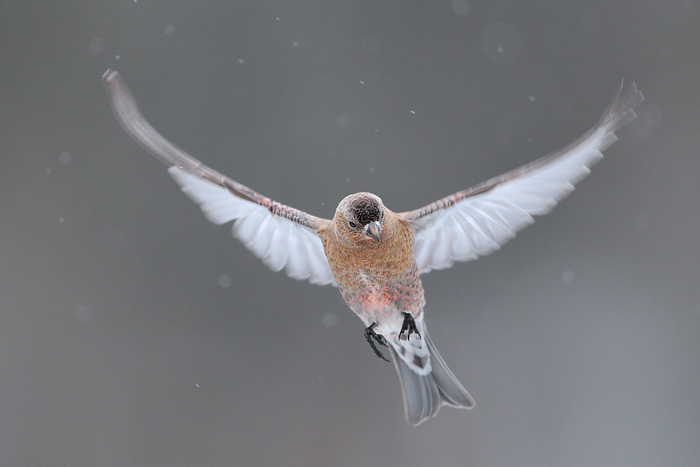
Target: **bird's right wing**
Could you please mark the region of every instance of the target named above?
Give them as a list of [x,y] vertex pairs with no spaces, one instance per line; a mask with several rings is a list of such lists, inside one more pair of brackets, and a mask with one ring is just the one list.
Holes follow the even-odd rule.
[[165,139],[143,118],[132,94],[120,74],[108,69],[103,78],[115,116],[128,135],[169,167],[168,172],[190,198],[199,204],[206,217],[216,225],[234,221],[232,232],[243,244],[273,270],[278,271],[283,269],[290,277],[321,285],[335,284],[317,231],[330,221],[274,201],[208,167]]
[[633,82],[629,90],[621,97],[622,87],[597,125],[569,146],[504,174],[441,199],[419,209],[398,214],[414,228],[414,252],[418,268],[421,273],[449,267],[456,261],[467,261],[490,253],[515,236],[517,232],[533,222],[533,216],[546,214],[561,200],[574,190],[574,185],[590,173],[590,167],[602,158],[602,151],[616,141],[615,131],[636,117],[633,109],[645,99]]

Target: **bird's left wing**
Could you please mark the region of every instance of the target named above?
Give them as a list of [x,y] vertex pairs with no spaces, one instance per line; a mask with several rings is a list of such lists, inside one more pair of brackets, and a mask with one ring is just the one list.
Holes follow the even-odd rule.
[[574,190],[574,185],[590,173],[589,168],[602,158],[602,151],[616,141],[615,131],[636,117],[633,109],[645,99],[633,82],[628,91],[621,97],[622,86],[618,91],[613,101],[597,125],[576,141],[567,147],[502,175],[434,202],[420,209],[398,214],[414,228],[414,252],[420,273],[449,267],[456,261],[467,261],[490,253],[515,236],[517,232],[533,222],[533,216],[546,214],[561,200]]
[[213,223],[218,224],[234,221],[232,232],[250,250],[274,271],[283,269],[290,277],[321,285],[335,284],[317,231],[330,221],[274,201],[208,167],[165,139],[143,118],[132,94],[120,74],[110,69],[103,76],[103,82],[108,92],[114,113],[124,130],[140,145],[170,167],[168,172],[190,198],[199,204],[206,217]]

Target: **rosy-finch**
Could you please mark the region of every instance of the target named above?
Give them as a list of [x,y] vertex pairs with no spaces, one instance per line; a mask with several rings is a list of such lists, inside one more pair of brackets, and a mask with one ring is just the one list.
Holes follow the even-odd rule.
[[621,98],[621,88],[597,125],[571,145],[507,173],[412,211],[396,213],[385,207],[379,197],[370,193],[355,193],[340,201],[332,220],[320,218],[272,200],[206,166],[158,134],[143,118],[125,82],[116,71],[108,70],[103,77],[115,115],[126,132],[138,143],[170,167],[168,171],[185,193],[199,205],[208,219],[217,225],[233,221],[232,234],[274,271],[284,270],[292,278],[309,280],[312,284],[336,284],[347,304],[366,325],[365,336],[377,356],[386,360],[376,344],[387,347],[397,370],[402,387],[406,419],[413,426],[435,415],[443,404],[461,408],[474,408],[474,401],[447,366],[428,335],[423,314],[425,302],[420,273],[449,267],[456,261],[467,261],[494,251],[534,220],[532,216],[546,214],[562,199],[574,190],[574,185],[590,172],[589,168],[602,158],[602,151],[616,140],[615,131],[635,117],[634,108],[644,100],[634,83]]

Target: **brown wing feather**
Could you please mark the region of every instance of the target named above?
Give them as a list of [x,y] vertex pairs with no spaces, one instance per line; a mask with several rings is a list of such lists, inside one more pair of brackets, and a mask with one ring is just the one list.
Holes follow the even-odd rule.
[[[571,149],[578,146],[600,128],[605,125],[609,125],[609,132],[613,132],[635,118],[634,108],[645,99],[634,83],[632,83],[629,90],[622,99],[620,97],[623,89],[623,85],[618,89],[611,103],[597,124],[586,133],[568,146],[510,171],[473,186],[469,188],[447,196],[418,209],[398,214],[403,218],[410,221],[419,219],[438,211],[449,207],[463,200],[489,191],[502,184],[554,162],[558,159],[569,154]],[[614,142],[614,138],[610,143]]]
[[621,98],[621,88],[597,125],[569,146],[516,169],[436,201],[419,209],[399,214],[405,220],[411,224],[415,233],[413,245],[417,264],[421,273],[450,266],[456,261],[468,261],[495,251],[522,229],[533,222],[533,216],[544,215],[574,190],[574,185],[590,173],[590,168],[603,157],[602,151],[616,141],[615,131],[635,117],[634,108],[644,100],[641,93],[633,83]]
[[165,139],[143,118],[133,97],[122,77],[116,71],[108,70],[103,77],[115,115],[126,132],[139,144],[169,166],[168,172],[181,187],[183,192],[199,205],[208,219],[214,223],[221,224],[233,221],[232,234],[274,271],[284,270],[291,278],[309,281],[316,284],[333,284],[334,280],[324,253],[322,244],[318,234],[330,221],[310,215],[305,212],[274,201],[208,167]]
[[269,210],[272,214],[283,217],[311,230],[316,231],[330,221],[309,214],[303,211],[272,200],[212,169],[169,141],[157,132],[143,117],[133,96],[121,74],[113,70],[107,70],[103,76],[103,83],[109,95],[112,108],[120,124],[130,137],[154,156],[169,166],[178,166],[193,174],[227,189],[233,195],[262,206]]

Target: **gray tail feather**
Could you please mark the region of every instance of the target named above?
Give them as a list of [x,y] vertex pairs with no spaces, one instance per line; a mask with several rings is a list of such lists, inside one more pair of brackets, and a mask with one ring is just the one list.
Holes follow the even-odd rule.
[[472,409],[475,404],[470,395],[456,378],[447,366],[435,347],[424,327],[423,336],[430,352],[432,372],[426,375],[420,375],[413,371],[397,354],[391,346],[388,346],[398,373],[402,389],[405,411],[405,416],[408,423],[413,426],[417,426],[427,419],[435,416],[443,404],[459,408]]

